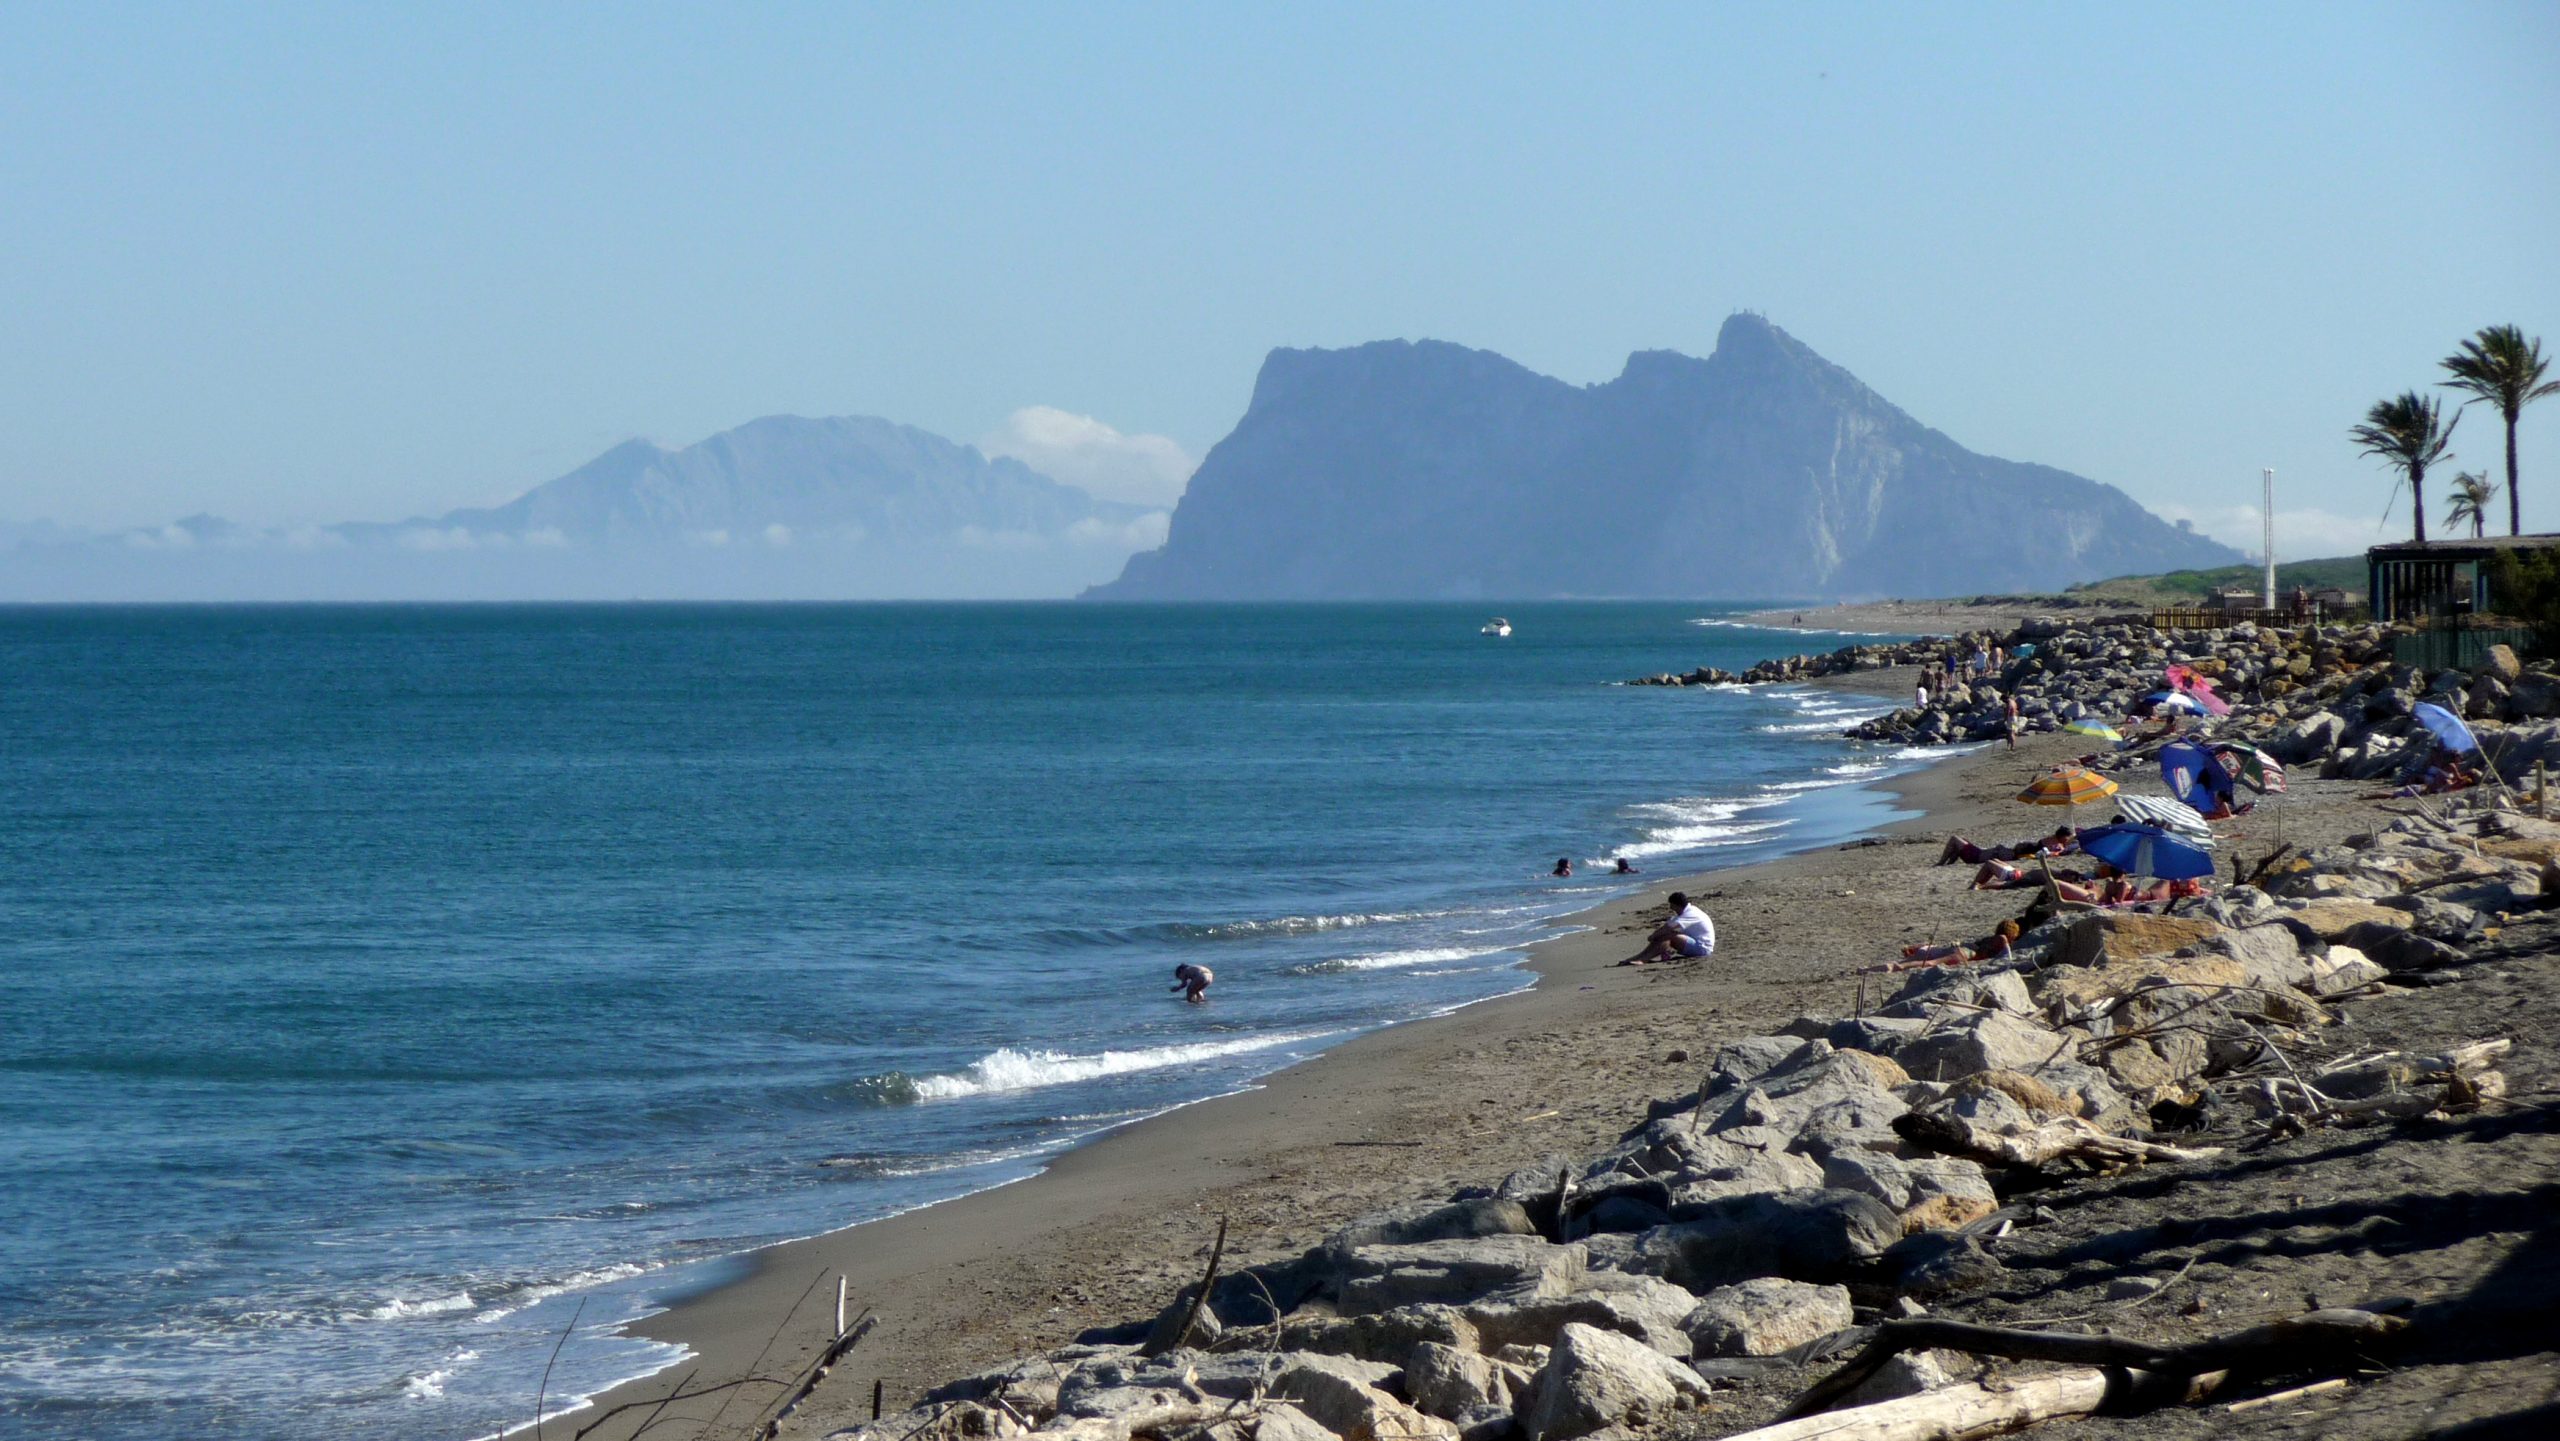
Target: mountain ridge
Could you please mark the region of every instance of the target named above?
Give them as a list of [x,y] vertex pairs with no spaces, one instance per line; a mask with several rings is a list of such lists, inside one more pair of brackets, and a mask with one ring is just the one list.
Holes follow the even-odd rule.
[[1086,592],[1089,599],[1439,599],[1631,596],[1672,598],[1813,597],[2051,588],[2107,574],[2233,563],[2239,552],[2154,517],[2114,487],[2050,467],[1975,455],[1764,318],[1745,311],[1726,319],[1710,356],[1638,350],[1614,379],[1578,387],[1493,353],[1435,340],[1378,341],[1338,350],[1276,349],[1266,358],[1243,420],[1204,457],[1159,549],[1133,555],[1119,578]]

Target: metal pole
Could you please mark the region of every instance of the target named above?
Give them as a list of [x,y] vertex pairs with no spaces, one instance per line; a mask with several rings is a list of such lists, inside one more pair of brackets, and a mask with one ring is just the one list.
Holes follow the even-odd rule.
[[2273,468],[2262,468],[2262,508],[2263,608],[2270,611],[2276,609],[2276,562],[2274,554],[2273,495]]

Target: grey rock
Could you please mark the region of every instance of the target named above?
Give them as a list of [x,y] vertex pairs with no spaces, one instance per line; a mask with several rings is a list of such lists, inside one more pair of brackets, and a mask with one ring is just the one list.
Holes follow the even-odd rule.
[[1892,1357],[1838,1402],[1838,1408],[1862,1406],[1918,1395],[1954,1384],[1954,1378],[1933,1352],[1902,1352]]
[[1967,1159],[1948,1157],[1906,1158],[1857,1149],[1834,1151],[1824,1162],[1824,1185],[1873,1197],[1897,1213],[1906,1229],[1945,1229],[1968,1224],[1998,1210],[1999,1201],[1980,1165]]
[[1641,1237],[1629,1269],[1660,1276],[1693,1292],[1767,1275],[1826,1282],[1848,1273],[1894,1244],[1904,1231],[1898,1217],[1875,1198],[1828,1189],[1766,1193],[1729,1197],[1701,1206],[1697,1218],[1657,1229]]
[[1707,1384],[1688,1366],[1620,1334],[1577,1324],[1567,1325],[1535,1383],[1533,1399],[1521,1418],[1529,1441],[1570,1441],[1615,1425],[1643,1426],[1666,1419],[1672,1412],[1707,1396]]
[[1334,1434],[1293,1404],[1267,1398],[1256,1411],[1252,1441],[1338,1441]]
[[1979,1007],[2002,1010],[2021,1015],[2032,1015],[2036,1009],[2022,978],[2014,970],[1976,971],[1940,968],[1918,972],[1878,1009],[1883,1017],[1929,1019],[1958,1008]]
[[[2252,985],[2273,988],[2303,986],[2310,978],[2310,967],[2302,952],[2300,940],[2293,930],[2280,924],[2261,924],[2229,929],[2203,943],[2206,951],[2229,956],[2241,965]],[[2268,910],[2271,915],[2275,912],[2271,903]]]
[[1343,1437],[1361,1433],[1379,1437],[1441,1438],[1454,1441],[1457,1429],[1444,1419],[1429,1416],[1391,1397],[1381,1388],[1398,1373],[1394,1368],[1383,1368],[1348,1358],[1294,1353],[1284,1357],[1271,1383],[1270,1395],[1294,1404],[1318,1425]]
[[1905,1294],[1924,1300],[1983,1289],[1999,1283],[2007,1275],[2005,1266],[1975,1238],[1958,1232],[1926,1232],[1913,1235],[1884,1254],[1879,1265],[1893,1277],[1896,1288]]
[[1683,1322],[1699,1356],[1752,1357],[1775,1355],[1851,1326],[1855,1316],[1849,1294],[1845,1286],[1808,1284],[1776,1278],[1760,1278],[1707,1291]]
[[2324,998],[2344,994],[2388,978],[2390,972],[2352,947],[2333,944],[2324,955],[2313,962],[2312,990]]
[[1509,1412],[1532,1382],[1532,1370],[1473,1352],[1427,1342],[1414,1350],[1405,1362],[1402,1386],[1412,1405],[1429,1414],[1457,1422],[1481,1408],[1498,1406]]
[[1682,1323],[1696,1302],[1690,1292],[1652,1276],[1618,1272],[1597,1272],[1586,1275],[1574,1291],[1561,1297],[1494,1296],[1468,1307],[1463,1314],[1479,1336],[1480,1348],[1490,1351],[1509,1346],[1551,1346],[1565,1324],[1583,1324],[1627,1335],[1669,1355],[1687,1357],[1690,1345]]
[[2065,1046],[2052,1031],[2004,1010],[1968,1014],[1941,1020],[1927,1034],[1906,1042],[1897,1058],[1915,1079],[1952,1080],[1984,1070],[2032,1070],[2063,1055]]
[[1428,1303],[1458,1304],[1498,1292],[1550,1295],[1566,1294],[1587,1268],[1587,1252],[1577,1245],[1557,1246],[1534,1237],[1504,1236],[1358,1248],[1340,1257],[1339,1310],[1348,1317]]
[[1365,1216],[1335,1231],[1326,1239],[1326,1247],[1336,1255],[1371,1246],[1392,1246],[1509,1235],[1537,1235],[1537,1229],[1521,1202],[1495,1197],[1403,1206]]

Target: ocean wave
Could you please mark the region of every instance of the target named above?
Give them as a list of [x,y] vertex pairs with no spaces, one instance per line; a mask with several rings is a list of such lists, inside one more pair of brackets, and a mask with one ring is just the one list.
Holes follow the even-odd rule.
[[1691,618],[1686,623],[1700,627],[1737,629],[1810,636],[1861,637],[1885,637],[1906,635],[1910,632],[1837,629],[1780,625],[1749,620],[1717,618]]
[[936,1100],[1031,1089],[1079,1082],[1107,1076],[1183,1065],[1308,1042],[1334,1033],[1330,1032],[1300,1032],[1080,1055],[1058,1051],[1000,1048],[955,1074],[926,1075],[912,1081],[919,1100]]
[[1293,936],[1378,925],[1442,919],[1459,913],[1451,910],[1419,910],[1366,913],[1299,915],[1223,922],[1161,922],[1118,927],[1066,927],[1045,929],[1030,933],[1030,939],[1048,948],[1098,948],[1147,943],[1221,941]]
[[1876,774],[1888,768],[1888,763],[1881,761],[1852,761],[1826,768],[1825,774],[1848,777],[1856,777]]
[[353,1314],[349,1319],[373,1321],[390,1321],[473,1309],[475,1304],[468,1291],[415,1300],[398,1296],[363,1312]]
[[601,1267],[578,1271],[556,1279],[514,1282],[493,1289],[482,1301],[483,1310],[473,1319],[480,1321],[497,1320],[551,1297],[584,1290],[646,1274],[653,1268],[633,1263],[616,1263]]
[[1759,732],[1767,734],[1805,734],[1826,732],[1837,733],[1848,728],[1837,718],[1823,718],[1805,722],[1789,723],[1767,723],[1758,727]]
[[[999,1149],[975,1149],[928,1155],[877,1153],[861,1153],[824,1157],[817,1164],[820,1168],[845,1173],[860,1179],[906,1179],[1032,1158],[1054,1148],[1046,1144]],[[1070,1124],[1122,1120],[1145,1112],[1128,1111],[1044,1118],[1042,1124]]]
[[1653,856],[1697,849],[1709,849],[1741,843],[1753,837],[1792,826],[1792,819],[1774,819],[1769,821],[1673,826],[1652,832],[1644,839],[1623,848],[1619,853],[1632,858]]
[[1505,948],[1453,947],[1433,947],[1393,951],[1306,963],[1286,968],[1286,973],[1297,975],[1335,974],[1366,970],[1397,969],[1501,954]]
[[403,1377],[399,1385],[399,1395],[412,1400],[434,1400],[443,1398],[445,1386],[460,1368],[478,1357],[478,1351],[463,1349],[452,1353],[440,1367]]

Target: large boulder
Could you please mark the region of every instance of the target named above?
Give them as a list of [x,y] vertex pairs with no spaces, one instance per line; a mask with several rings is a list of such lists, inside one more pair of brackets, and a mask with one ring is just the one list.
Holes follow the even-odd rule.
[[1640,1237],[1628,1269],[1660,1277],[1694,1292],[1768,1275],[1826,1283],[1848,1274],[1898,1240],[1905,1230],[1896,1213],[1874,1198],[1847,1191],[1824,1189],[1738,1195],[1707,1203],[1694,1219],[1659,1228]]
[[1338,1308],[1343,1315],[1356,1316],[1429,1303],[1460,1304],[1498,1292],[1559,1296],[1570,1291],[1587,1269],[1587,1253],[1578,1245],[1555,1245],[1534,1237],[1506,1236],[1358,1248],[1339,1257]]
[[2040,1025],[2003,1009],[1948,1015],[1919,1036],[1905,1042],[1895,1057],[1913,1078],[1947,1082],[1985,1070],[2032,1070],[2065,1054],[2067,1046],[2060,1036]]
[[2312,989],[2323,998],[2334,997],[2358,990],[2387,978],[2391,972],[2348,945],[2331,945],[2323,956],[2312,962]]
[[1552,1345],[1565,1324],[1583,1324],[1627,1335],[1669,1355],[1688,1356],[1690,1343],[1681,1325],[1696,1302],[1691,1292],[1653,1276],[1620,1272],[1594,1272],[1586,1275],[1572,1293],[1558,1297],[1496,1295],[1476,1303],[1463,1311],[1484,1349]]
[[1294,1351],[1339,1355],[1393,1366],[1419,1344],[1434,1343],[1467,1350],[1482,1349],[1481,1338],[1460,1310],[1447,1305],[1427,1304],[1353,1317],[1325,1316],[1306,1311],[1280,1323],[1228,1329],[1211,1347],[1218,1351],[1270,1351],[1284,1345]]
[[1933,968],[1917,972],[1877,1009],[1880,1016],[1927,1019],[1951,1009],[1984,1007],[2024,1014],[2033,1011],[2033,1004],[2023,980],[2015,970],[1982,971],[1950,968]]
[[2364,900],[2348,898],[2324,898],[2296,901],[2286,908],[2284,922],[2298,927],[2320,941],[2329,942],[2342,939],[2358,925],[2374,923],[2405,929],[2411,920],[2408,915]]
[[2080,916],[2064,932],[2059,957],[2064,965],[2087,966],[2164,955],[2201,943],[2219,932],[2220,927],[2212,921],[2194,917],[2155,915],[2139,912],[2112,912]]
[[1643,1428],[1708,1395],[1707,1383],[1690,1367],[1617,1333],[1576,1324],[1566,1326],[1536,1382],[1532,1400],[1521,1419],[1528,1441],[1569,1441],[1615,1425]]
[[1713,1289],[1700,1298],[1685,1323],[1697,1355],[1707,1357],[1754,1357],[1775,1355],[1849,1327],[1854,1321],[1851,1299],[1845,1286],[1808,1284],[1776,1278],[1761,1278]]
[[2283,925],[2267,924],[2228,929],[2205,944],[2208,951],[2228,956],[2240,965],[2249,984],[2269,988],[2294,988],[2307,984],[2311,970],[2304,956],[2298,935]]
[[1270,1385],[1269,1395],[1293,1404],[1319,1425],[1343,1438],[1374,1438],[1378,1441],[1455,1441],[1458,1429],[1445,1419],[1424,1414],[1381,1390],[1394,1374],[1380,1375],[1377,1367],[1340,1357],[1294,1354],[1283,1357]]
[[1981,1166],[1969,1160],[1950,1157],[1906,1158],[1847,1148],[1831,1153],[1824,1162],[1824,1185],[1873,1197],[1895,1211],[1906,1231],[1948,1229],[1969,1224],[1998,1210],[1998,1200]]
[[1415,1348],[1405,1363],[1402,1388],[1414,1406],[1429,1414],[1453,1421],[1489,1406],[1514,1407],[1528,1393],[1534,1374],[1530,1369],[1478,1353],[1427,1342]]
[[1522,1202],[1497,1196],[1453,1201],[1406,1205],[1361,1217],[1327,1237],[1326,1248],[1337,1256],[1365,1247],[1410,1245],[1447,1240],[1466,1240],[1494,1236],[1539,1234]]

